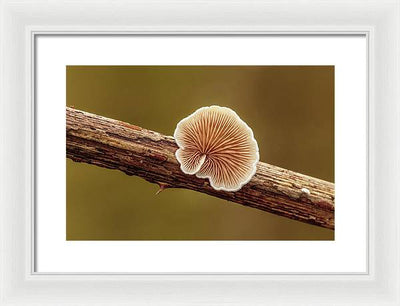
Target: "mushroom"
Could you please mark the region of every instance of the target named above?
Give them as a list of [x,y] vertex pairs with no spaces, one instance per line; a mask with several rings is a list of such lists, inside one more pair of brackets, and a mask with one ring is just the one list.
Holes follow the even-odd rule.
[[178,123],[174,133],[175,140],[179,148],[175,154],[181,169],[186,174],[195,175],[200,178],[208,178],[211,186],[214,190],[236,191],[240,189],[243,185],[247,184],[256,172],[256,166],[259,159],[259,153],[258,146],[251,129],[234,111],[226,107],[214,106],[202,107]]

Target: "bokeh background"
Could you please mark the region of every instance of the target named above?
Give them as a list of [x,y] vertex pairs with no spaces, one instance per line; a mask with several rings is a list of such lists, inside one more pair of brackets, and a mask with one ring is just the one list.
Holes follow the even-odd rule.
[[[173,135],[176,123],[202,106],[217,105],[231,107],[252,128],[260,150],[260,160],[272,164],[328,181],[334,182],[334,66],[66,66],[67,105],[86,111],[127,122],[168,135]],[[67,240],[334,240],[334,231],[295,221],[189,190],[169,189],[157,195],[158,186],[147,182],[140,178],[128,176],[120,172],[67,160]]]

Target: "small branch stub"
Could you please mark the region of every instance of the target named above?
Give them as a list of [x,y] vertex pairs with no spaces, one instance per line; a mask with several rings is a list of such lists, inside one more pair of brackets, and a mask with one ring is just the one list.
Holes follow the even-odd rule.
[[157,195],[163,191],[168,188],[168,184],[163,183],[159,182],[157,184],[159,185],[159,189],[156,193],[156,195]]

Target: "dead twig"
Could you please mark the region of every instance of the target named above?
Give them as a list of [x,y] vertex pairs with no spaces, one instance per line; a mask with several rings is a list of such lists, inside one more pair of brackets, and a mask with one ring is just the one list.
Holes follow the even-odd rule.
[[236,192],[215,191],[209,184],[207,180],[184,174],[180,169],[179,164],[174,155],[177,147],[173,137],[163,135],[137,126],[67,107],[66,111],[67,125],[66,131],[67,137],[67,157],[77,162],[83,162],[111,169],[117,169],[129,175],[135,175],[141,177],[150,182],[158,184],[161,191],[167,188],[186,188],[254,208],[296,220],[334,230],[334,184],[295,172],[261,162],[258,163],[257,171],[251,181]]

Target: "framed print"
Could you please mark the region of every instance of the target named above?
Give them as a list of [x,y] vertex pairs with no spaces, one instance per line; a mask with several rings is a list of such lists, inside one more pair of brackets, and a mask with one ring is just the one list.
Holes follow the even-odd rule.
[[[141,36],[114,37],[73,37],[38,36],[35,41],[37,81],[36,85],[37,149],[37,165],[52,164],[47,168],[37,166],[36,206],[37,226],[35,254],[35,267],[37,273],[50,272],[191,273],[352,272],[363,273],[367,271],[365,200],[352,200],[354,212],[341,215],[341,207],[334,213],[334,199],[353,194],[366,196],[366,110],[365,106],[366,38],[362,36],[342,37],[303,37],[300,43],[297,37],[259,35],[251,37],[221,35],[196,37]],[[225,185],[212,186],[212,178],[197,180],[183,172],[176,149],[165,135],[176,134],[180,119],[196,109],[219,112],[236,110],[251,127],[259,161],[253,178],[237,187]],[[82,126],[83,122],[97,120],[94,114],[107,118],[123,118],[122,130],[110,121],[93,122],[93,127]],[[277,260],[265,261],[266,253],[270,259],[295,252],[299,253],[290,263],[277,264]],[[110,247],[127,256],[116,261],[108,259]],[[298,53],[288,61],[280,49],[298,49]],[[350,234],[345,236],[335,235],[335,223]],[[272,213],[280,216],[277,221],[269,219],[263,205]],[[334,258],[345,254],[348,260],[333,265]],[[172,188],[181,187],[208,194],[199,198],[200,194]],[[347,176],[347,162],[356,170],[354,176]],[[66,194],[66,201],[52,202],[58,194]],[[100,156],[89,156],[91,143],[96,152],[101,149]],[[161,252],[165,259],[145,260]],[[87,171],[101,170],[108,169],[91,177]],[[335,163],[339,157],[347,154],[346,162]],[[200,51],[200,46],[210,46],[210,52]],[[221,106],[203,106],[216,100]],[[118,53],[119,63],[114,56],[108,59],[108,54]],[[309,154],[309,168],[302,154]],[[164,54],[148,52],[164,48]],[[66,138],[57,137],[67,128]],[[156,196],[157,189],[163,187],[167,189]],[[98,187],[88,194],[91,183]],[[50,141],[54,150],[45,149]],[[67,113],[63,102],[66,95]],[[129,153],[120,151],[128,146]],[[132,180],[131,174],[142,179]],[[213,196],[225,200],[216,202]],[[80,260],[68,260],[79,255]],[[240,260],[251,255],[252,260]],[[93,144],[101,136],[101,143]],[[119,183],[126,186],[117,190]],[[347,151],[351,141],[352,152]],[[137,136],[131,131],[141,131]],[[126,129],[133,122],[135,127]],[[334,174],[338,181],[334,186]]]
[[319,305],[326,302],[338,305],[400,305],[398,208],[399,137],[399,2],[266,2],[159,2],[145,3],[133,1],[58,3],[5,1],[1,8],[1,107],[1,291],[1,300],[5,305],[62,304],[148,304]]

